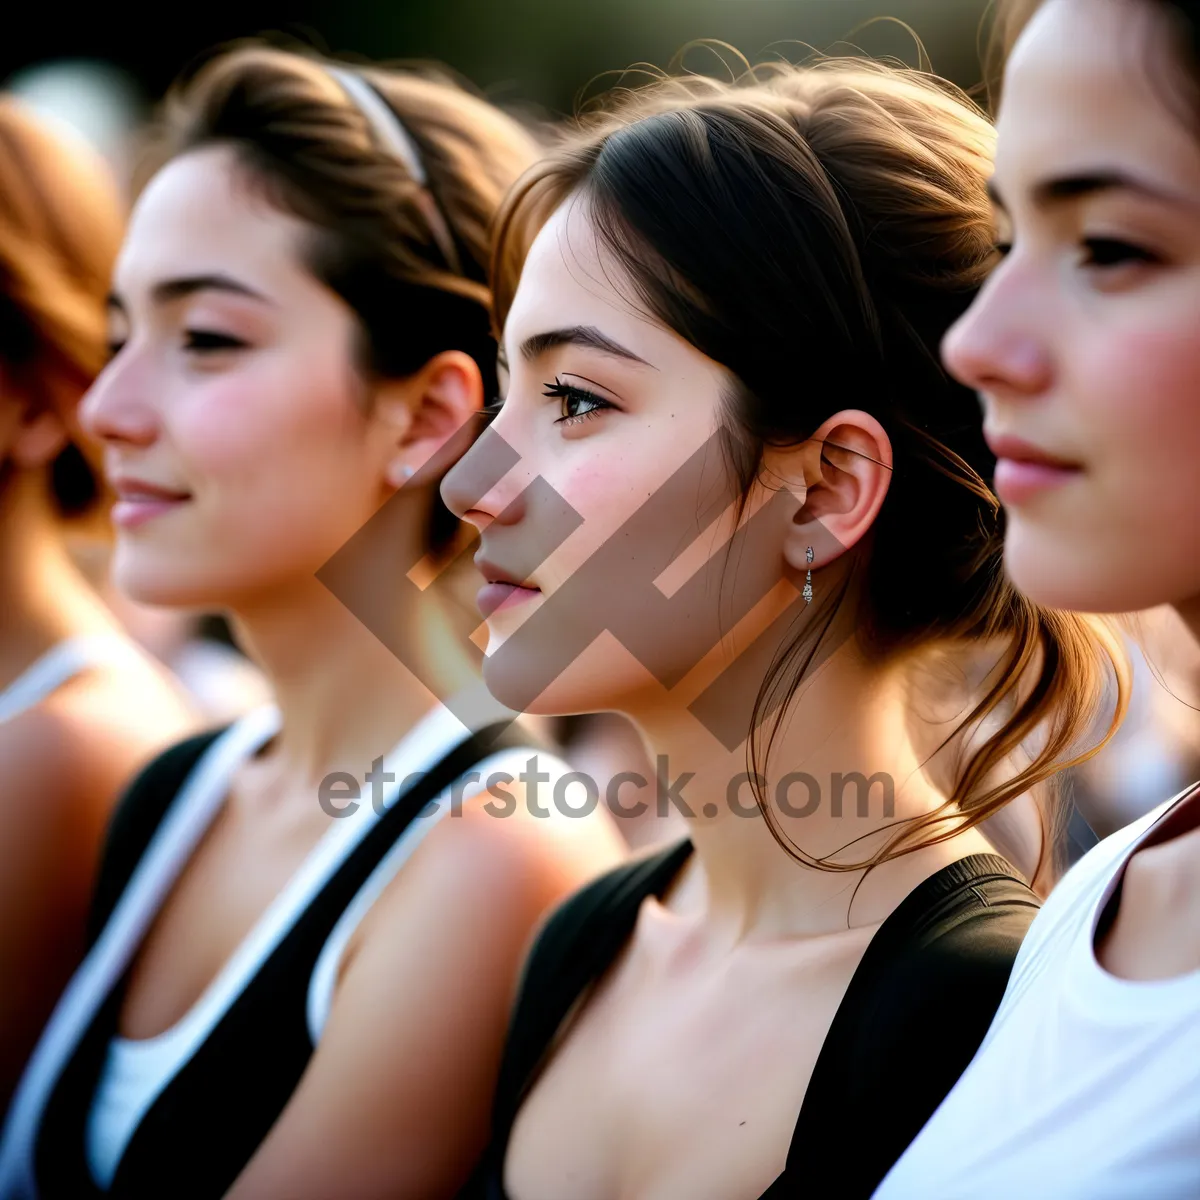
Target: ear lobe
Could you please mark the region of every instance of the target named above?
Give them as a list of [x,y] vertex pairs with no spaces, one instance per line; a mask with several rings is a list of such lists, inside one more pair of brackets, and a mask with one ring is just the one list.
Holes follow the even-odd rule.
[[[804,503],[795,516],[784,549],[789,564],[794,570],[801,572],[827,565],[858,543],[874,524],[890,486],[892,471],[892,447],[886,432],[876,418],[859,410],[846,410],[831,417],[814,433],[812,441],[820,451],[813,456]],[[813,547],[813,561],[808,561],[808,547]]]

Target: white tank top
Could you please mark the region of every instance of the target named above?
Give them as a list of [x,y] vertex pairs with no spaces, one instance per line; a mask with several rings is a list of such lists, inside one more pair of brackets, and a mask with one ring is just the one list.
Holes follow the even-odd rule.
[[[874,1200],[1192,1200],[1200,1199],[1200,971],[1158,981],[1129,981],[1106,972],[1094,956],[1096,927],[1128,861],[1156,823],[1182,798],[1177,798],[1101,842],[1068,872],[1033,922],[1017,958],[1006,993],[987,1036],[963,1076],[875,1192]],[[954,1004],[952,995],[930,1002]]]
[[94,667],[128,661],[138,656],[140,652],[124,636],[114,633],[75,636],[59,642],[39,658],[0,692],[0,723],[10,720],[31,709],[76,675]]

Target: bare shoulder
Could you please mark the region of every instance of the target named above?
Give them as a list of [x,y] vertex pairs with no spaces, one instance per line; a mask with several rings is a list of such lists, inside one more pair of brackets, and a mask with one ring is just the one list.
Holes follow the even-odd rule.
[[73,837],[91,845],[98,839],[112,806],[135,773],[159,751],[193,731],[196,723],[182,699],[149,664],[121,667],[93,670],[64,684],[35,707],[0,725],[0,765],[7,795],[36,797],[36,805],[5,805],[5,823],[11,833],[19,831],[26,837]]
[[441,913],[439,921],[448,945],[459,925],[467,942],[474,942],[481,914],[485,914],[492,944],[507,942],[522,951],[538,921],[556,902],[624,859],[628,850],[606,811],[575,819],[559,813],[538,817],[518,784],[509,789],[517,803],[513,805],[485,791],[471,796],[440,819],[410,860],[384,890],[351,941],[355,951],[385,928],[394,947],[394,933],[408,924],[413,914]]
[[67,763],[118,788],[143,764],[167,746],[195,732],[198,722],[182,693],[163,669],[148,661],[134,661],[92,670],[62,686],[27,716],[41,721],[47,736],[57,741]]
[[1099,952],[1105,968],[1118,976],[1143,981],[1163,979],[1200,969],[1200,827],[1138,850],[1126,863],[1117,917]]

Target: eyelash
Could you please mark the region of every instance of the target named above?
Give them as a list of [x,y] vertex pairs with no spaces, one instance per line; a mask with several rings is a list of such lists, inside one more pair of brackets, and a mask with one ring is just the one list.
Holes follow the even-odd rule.
[[1083,240],[1082,245],[1088,253],[1083,265],[1101,269],[1118,266],[1126,265],[1132,262],[1143,263],[1152,263],[1158,261],[1156,256],[1150,252],[1132,244],[1113,238],[1089,238]]
[[582,402],[590,406],[585,412],[570,414],[565,413],[554,422],[558,425],[575,425],[595,417],[602,411],[616,407],[594,392],[563,383],[557,376],[553,383],[546,383],[542,395],[553,398],[558,398],[564,402],[563,407],[570,401]]
[[[184,351],[202,354],[226,350],[234,350],[246,348],[248,343],[232,336],[212,331],[190,329],[185,331]],[[124,347],[125,341],[112,340],[107,345],[108,360],[114,359]]]
[[[1089,268],[1102,269],[1135,263],[1152,264],[1159,261],[1158,257],[1150,251],[1119,239],[1111,238],[1088,238],[1082,240],[1081,245],[1086,254],[1082,265]],[[1012,242],[996,241],[993,245],[994,252],[1002,259],[1012,251]]]
[[234,350],[246,348],[247,342],[233,336],[213,331],[196,329],[189,329],[184,331],[186,337],[184,350],[201,354],[224,350]]

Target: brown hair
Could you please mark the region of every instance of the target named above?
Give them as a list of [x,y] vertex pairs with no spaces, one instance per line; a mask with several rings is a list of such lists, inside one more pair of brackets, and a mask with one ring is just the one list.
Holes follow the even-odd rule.
[[[106,359],[106,296],[122,230],[122,214],[116,188],[98,156],[63,142],[50,127],[12,97],[0,97],[0,376],[33,403],[68,407],[61,415],[74,436],[74,408]],[[101,494],[98,475],[73,439],[51,464],[52,495],[62,516],[76,516],[94,507]]]
[[[304,249],[308,268],[355,310],[363,330],[362,367],[366,375],[402,379],[444,350],[457,349],[471,354],[483,375],[486,401],[495,392],[495,344],[490,330],[487,273],[490,225],[506,189],[536,157],[537,145],[530,131],[438,70],[403,71],[330,62],[315,55],[250,42],[226,49],[177,82],[169,93],[139,183],[173,157],[216,143],[230,146],[250,179],[281,209],[310,223],[315,234]],[[356,72],[384,102],[414,144],[428,181],[422,186],[401,156],[388,146],[366,111],[343,88],[329,68]],[[451,540],[459,524],[436,495],[429,540],[439,550]]]
[[[1084,616],[1041,609],[1016,592],[1002,571],[1003,514],[986,481],[994,462],[983,441],[977,399],[941,369],[939,339],[969,303],[991,264],[993,236],[987,187],[994,131],[964,94],[932,76],[873,62],[832,60],[808,67],[773,65],[731,83],[693,77],[660,80],[584,121],[578,133],[524,176],[502,210],[493,260],[498,320],[503,324],[524,256],[543,221],[570,195],[584,196],[603,247],[614,255],[642,308],[731,372],[736,382],[724,437],[746,498],[768,446],[802,444],[834,411],[852,407],[870,411],[885,427],[894,448],[893,479],[870,539],[847,554],[845,580],[766,674],[750,725],[751,780],[761,715],[779,706],[771,738],[839,610],[844,608],[863,647],[880,659],[939,644],[1003,647],[978,702],[942,747],[961,753],[946,808],[904,824],[869,862],[849,864],[813,859],[779,830],[761,793],[756,797],[777,841],[800,862],[853,871],[948,838],[980,822],[1084,755],[1075,754],[1113,675],[1118,685],[1116,722],[1126,703],[1125,664],[1116,640]],[[1012,761],[1024,749],[1032,756],[1023,768]]]

